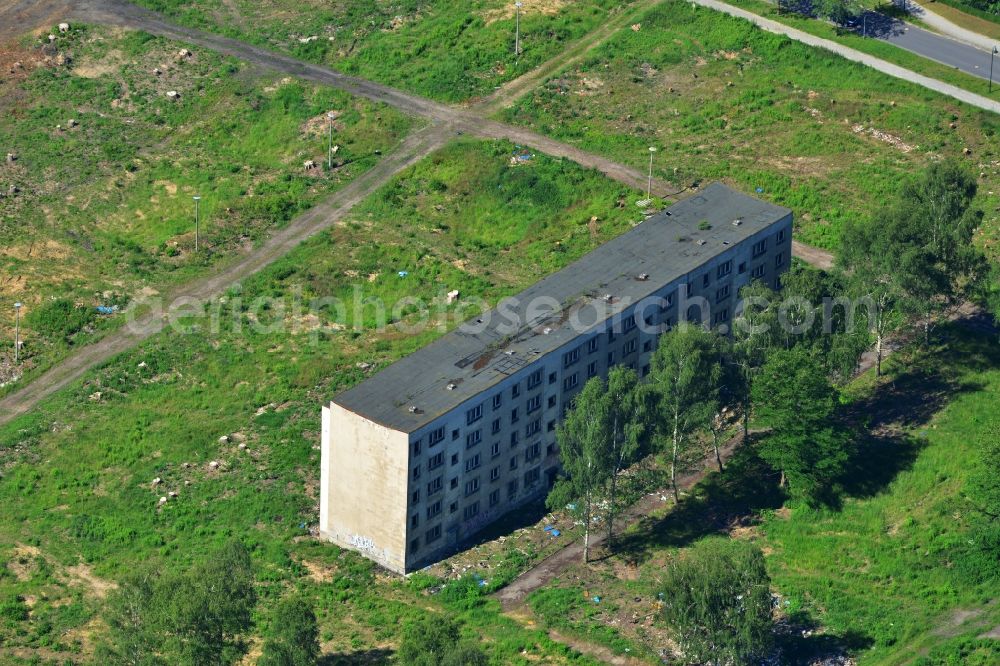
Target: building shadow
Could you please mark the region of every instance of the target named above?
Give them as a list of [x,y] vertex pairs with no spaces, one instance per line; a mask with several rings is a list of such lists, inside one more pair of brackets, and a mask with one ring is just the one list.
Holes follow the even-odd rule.
[[723,474],[713,472],[691,490],[691,494],[687,496],[664,517],[646,516],[624,534],[616,537],[615,554],[630,562],[638,564],[646,560],[653,551],[666,547],[682,547],[711,534],[722,533],[754,522],[761,511],[780,508],[786,498],[777,483],[779,477],[756,454],[752,447],[741,446],[730,459]]

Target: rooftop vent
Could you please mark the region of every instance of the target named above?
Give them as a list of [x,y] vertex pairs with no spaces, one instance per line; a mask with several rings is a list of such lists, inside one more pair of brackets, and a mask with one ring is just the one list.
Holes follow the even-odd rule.
[[649,274],[647,273],[640,273],[637,278],[640,281],[647,281],[649,278]]
[[741,218],[737,218],[733,220],[732,224],[735,228],[736,227],[740,226],[742,224],[742,220]]

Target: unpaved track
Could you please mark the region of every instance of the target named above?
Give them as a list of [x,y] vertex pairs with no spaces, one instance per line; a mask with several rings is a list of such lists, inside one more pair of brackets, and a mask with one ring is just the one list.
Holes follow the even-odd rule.
[[[289,253],[305,239],[343,219],[351,209],[401,171],[447,143],[451,136],[445,127],[431,126],[413,133],[373,168],[289,223],[251,253],[217,273],[189,283],[167,295],[165,303],[184,298],[206,300],[222,294],[228,288]],[[42,400],[80,377],[90,368],[107,361],[117,354],[132,348],[157,333],[158,316],[151,314],[135,318],[134,324],[124,326],[97,342],[82,348],[20,390],[0,400],[0,425],[32,409]]]
[[[524,573],[508,585],[495,593],[495,597],[499,600],[504,611],[508,612],[523,604],[530,593],[548,584],[571,566],[582,562],[584,549],[582,536],[546,558]],[[664,505],[659,493],[645,496],[626,510],[617,520],[619,534],[630,525]],[[700,469],[678,476],[678,487],[683,493],[689,490],[717,467],[713,452],[711,456],[705,458]],[[606,532],[599,528],[590,534],[591,558],[601,552],[599,547],[607,538]],[[741,434],[726,443],[719,451],[724,462],[728,460],[742,439]]]
[[[504,139],[532,147],[551,156],[566,158],[639,190],[646,189],[647,173],[527,130],[486,118],[487,114],[530,89],[541,77],[575,60],[604,41],[637,14],[657,1],[644,0],[614,20],[607,29],[599,29],[532,73],[519,78],[478,106],[466,109],[448,106],[425,98],[218,35],[174,25],[160,15],[120,0],[84,0],[74,3],[45,0],[41,2],[0,2],[0,36],[15,30],[19,34],[40,26],[38,21],[69,20],[121,26],[201,46],[273,70],[337,88],[430,120],[432,125],[411,135],[376,167],[289,224],[252,253],[218,273],[177,288],[164,301],[180,298],[209,299],[291,251],[304,239],[338,222],[357,204],[401,171],[445,144],[450,138],[463,133],[487,139]],[[35,407],[40,401],[79,378],[89,369],[138,344],[155,333],[152,316],[147,316],[91,345],[82,348],[21,389],[0,400],[0,425],[5,423]],[[828,254],[811,248],[802,258],[825,268],[833,262]],[[654,195],[669,196],[679,193],[673,184],[655,179],[652,184]],[[796,251],[800,254],[806,246],[797,246]]]

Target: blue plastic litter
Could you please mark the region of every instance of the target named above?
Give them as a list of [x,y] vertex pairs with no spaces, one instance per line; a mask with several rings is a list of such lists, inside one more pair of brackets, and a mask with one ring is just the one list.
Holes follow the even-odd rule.
[[597,604],[599,604],[601,601],[601,597],[599,596],[594,596],[593,598],[593,602]]
[[115,313],[118,309],[118,306],[97,306],[96,311],[100,314],[106,314],[106,315]]
[[762,187],[757,187],[756,189],[756,193],[760,194],[761,193],[764,191]]
[[404,278],[408,276],[408,271],[400,271],[399,270],[398,275],[400,278]]
[[552,531],[554,528],[555,527],[551,525],[547,525],[544,527],[544,531]]
[[558,537],[562,534],[561,533],[558,529],[553,529],[550,533],[552,537]]
[[483,587],[487,585],[487,581],[483,579],[479,579],[481,580],[478,580],[478,585],[481,587]]
[[566,505],[566,508],[571,511],[575,511],[577,507],[575,503],[571,503]]

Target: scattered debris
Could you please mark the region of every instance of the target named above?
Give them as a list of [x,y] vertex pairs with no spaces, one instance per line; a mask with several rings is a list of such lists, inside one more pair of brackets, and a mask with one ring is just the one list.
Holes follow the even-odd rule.
[[220,464],[218,461],[217,461],[212,460],[208,465],[209,469],[215,470],[219,468]]
[[157,67],[152,70],[152,71],[155,76],[159,76],[163,73],[161,69]]
[[167,97],[171,99],[178,99],[180,96],[179,92],[175,90],[171,90],[166,93]]
[[398,277],[403,278],[407,277],[409,273],[407,272],[409,271],[402,270],[398,272]]
[[159,498],[159,504],[162,505],[166,504],[168,500],[166,496],[163,496]]
[[79,125],[78,121],[75,119],[71,119],[67,121],[67,126],[71,128],[75,127]]
[[71,26],[67,23],[63,22],[58,25],[58,29],[61,33],[65,33],[69,31]]
[[319,37],[315,35],[307,37],[300,38],[299,37],[298,42],[302,44],[307,44],[311,42],[319,39]]
[[310,159],[303,162],[303,167],[306,171],[315,169],[317,165],[315,161]]
[[185,48],[182,48],[179,52],[179,56],[182,58],[189,58],[193,55],[191,51]]
[[641,29],[641,23],[636,23],[631,25],[632,32],[633,31],[638,33]]
[[218,442],[224,444],[229,443],[230,439],[229,435],[223,435],[219,438]]
[[159,477],[157,477],[153,479],[152,484],[154,486],[156,486],[162,483],[162,479]]
[[170,498],[174,498],[178,497],[178,493],[175,491],[171,491],[167,494]]
[[451,304],[458,300],[460,293],[458,290],[452,290],[447,293],[447,304]]
[[16,161],[19,157],[14,153],[7,153],[6,156],[6,160],[8,163],[12,163]]
[[248,448],[247,447],[246,443],[242,442],[240,443],[239,443],[237,448],[240,450],[245,450]]

